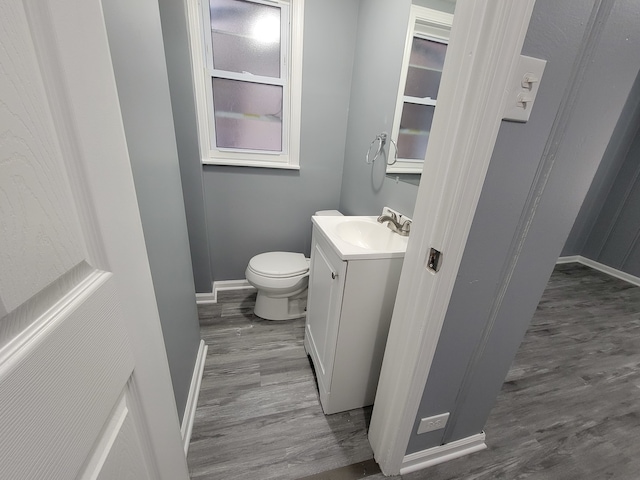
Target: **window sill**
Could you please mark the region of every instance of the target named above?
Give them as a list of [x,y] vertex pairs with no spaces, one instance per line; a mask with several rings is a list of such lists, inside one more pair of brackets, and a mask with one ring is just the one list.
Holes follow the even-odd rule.
[[278,169],[291,170],[300,170],[300,166],[279,162],[258,161],[244,160],[216,159],[207,158],[209,159],[202,159],[202,165],[219,165],[226,166],[249,167]]

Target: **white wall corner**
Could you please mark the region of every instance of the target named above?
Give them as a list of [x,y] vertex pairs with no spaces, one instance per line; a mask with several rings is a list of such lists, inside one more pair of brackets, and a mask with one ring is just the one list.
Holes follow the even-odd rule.
[[201,339],[196,359],[185,410],[182,421],[181,432],[185,456],[187,455],[191,437],[196,410],[201,384],[208,347],[205,342]]
[[442,445],[407,455],[404,458],[400,470],[400,474],[404,475],[441,463],[483,450],[487,448],[485,441],[485,432],[481,433]]

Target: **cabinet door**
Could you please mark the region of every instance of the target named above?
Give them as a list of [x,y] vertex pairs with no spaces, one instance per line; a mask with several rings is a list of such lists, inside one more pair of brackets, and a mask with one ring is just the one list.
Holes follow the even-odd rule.
[[330,393],[330,384],[337,339],[339,321],[347,262],[342,261],[323,240],[314,234],[311,259],[305,341],[306,348],[313,360],[319,384],[321,401]]

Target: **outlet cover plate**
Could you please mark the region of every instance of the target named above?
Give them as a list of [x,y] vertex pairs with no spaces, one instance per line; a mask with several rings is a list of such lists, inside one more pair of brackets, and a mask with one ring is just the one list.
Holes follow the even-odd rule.
[[424,418],[422,418],[418,427],[417,434],[420,434],[442,429],[446,426],[450,413],[449,412],[442,414],[438,415]]

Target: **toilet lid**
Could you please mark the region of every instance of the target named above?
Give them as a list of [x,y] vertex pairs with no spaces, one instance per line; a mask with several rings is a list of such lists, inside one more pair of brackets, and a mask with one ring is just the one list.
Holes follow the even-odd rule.
[[308,262],[304,255],[300,253],[282,252],[268,252],[253,257],[249,263],[249,267],[256,273],[272,277],[289,277],[299,275],[307,272],[309,268]]

